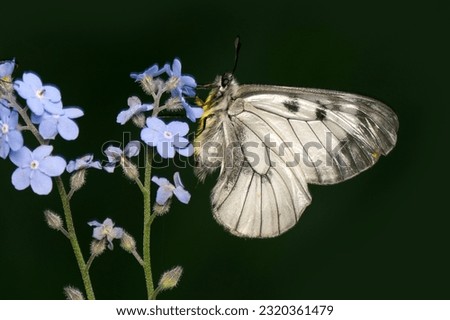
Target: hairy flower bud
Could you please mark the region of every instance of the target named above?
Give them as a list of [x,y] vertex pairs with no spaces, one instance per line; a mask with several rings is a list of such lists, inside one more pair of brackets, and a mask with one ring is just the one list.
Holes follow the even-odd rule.
[[146,117],[145,116],[143,113],[141,113],[134,115],[132,118],[132,122],[139,128],[144,128],[145,126]]
[[91,255],[95,256],[99,256],[100,255],[104,252],[106,248],[106,244],[105,239],[101,239],[103,240],[94,240],[91,242],[90,249]]
[[181,266],[178,266],[166,272],[161,276],[158,289],[161,290],[168,290],[174,288],[178,283],[181,277],[183,270]]
[[86,181],[86,170],[84,169],[82,169],[75,172],[75,173],[71,175],[70,180],[70,185],[72,190],[75,191],[79,190],[85,183]]
[[60,230],[63,228],[63,222],[61,217],[57,214],[52,211],[47,209],[44,212],[46,222],[51,229]]
[[165,103],[167,110],[172,111],[176,111],[183,110],[184,108],[179,97],[170,97]]
[[155,203],[153,207],[153,212],[159,216],[161,216],[165,214],[170,210],[172,199],[168,199],[166,203],[162,205],[161,205],[156,202]]
[[123,171],[126,177],[130,178],[129,179],[134,181],[139,178],[139,172],[136,165],[124,157],[123,156],[121,163]]
[[120,244],[123,249],[128,252],[131,253],[136,250],[136,243],[133,237],[126,232],[124,232],[121,239],[121,243]]
[[66,296],[67,300],[85,300],[84,296],[83,295],[80,290],[76,288],[71,286],[68,286],[64,288],[64,293]]

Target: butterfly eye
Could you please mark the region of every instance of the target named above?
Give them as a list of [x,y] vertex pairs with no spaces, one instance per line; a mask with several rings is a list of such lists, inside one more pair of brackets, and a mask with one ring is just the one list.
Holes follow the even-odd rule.
[[226,88],[224,87],[228,86],[233,77],[230,73],[225,73],[221,78],[221,87]]

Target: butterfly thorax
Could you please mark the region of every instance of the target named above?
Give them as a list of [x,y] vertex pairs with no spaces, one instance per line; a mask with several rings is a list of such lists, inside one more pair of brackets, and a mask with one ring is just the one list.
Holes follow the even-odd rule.
[[205,101],[198,98],[196,100],[197,105],[203,108],[203,114],[199,120],[199,124],[196,135],[198,136],[204,131],[206,127],[206,123],[207,119],[212,120],[212,117],[219,114],[224,112],[227,108],[235,93],[236,93],[239,86],[230,73],[226,73],[221,76],[217,76],[214,82],[214,87],[209,93]]

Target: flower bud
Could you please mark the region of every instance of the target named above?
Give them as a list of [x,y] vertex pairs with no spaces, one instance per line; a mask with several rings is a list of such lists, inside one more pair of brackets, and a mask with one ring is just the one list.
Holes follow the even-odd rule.
[[132,117],[132,122],[139,128],[144,128],[145,126],[146,117],[145,116],[143,113],[139,113],[141,114],[137,114]]
[[91,242],[90,249],[91,255],[95,256],[99,256],[100,255],[104,252],[106,248],[106,244],[105,239],[101,239],[103,240],[94,240]]
[[149,76],[145,76],[141,81],[141,86],[144,92],[150,95],[154,94],[161,89],[163,85],[163,81],[162,80],[158,78],[154,78]]
[[171,91],[177,87],[180,81],[180,79],[179,77],[175,77],[171,76],[165,84],[165,91]]
[[178,111],[183,109],[183,106],[179,97],[171,97],[166,101],[165,105],[168,111]]
[[63,222],[61,217],[57,214],[48,209],[44,211],[44,213],[46,222],[51,229],[60,230],[63,228]]
[[156,215],[161,216],[165,214],[170,210],[172,199],[168,199],[166,203],[163,205],[161,205],[156,202],[155,203],[153,207],[153,210]]
[[174,288],[178,283],[181,277],[183,270],[181,266],[178,266],[166,272],[161,276],[158,289],[163,290],[168,290]]
[[139,177],[139,172],[136,165],[134,164],[124,157],[123,157],[121,162],[123,171],[125,175],[125,176],[134,181],[138,179]]
[[75,173],[71,175],[70,180],[70,185],[72,190],[75,191],[79,190],[85,183],[86,181],[86,170],[84,169],[82,169],[75,172]]
[[136,250],[136,243],[133,237],[126,232],[124,232],[121,239],[121,243],[120,244],[123,249],[128,252],[131,253]]
[[76,288],[71,286],[68,286],[64,288],[64,293],[66,296],[67,300],[85,300],[84,296],[83,295],[80,290]]

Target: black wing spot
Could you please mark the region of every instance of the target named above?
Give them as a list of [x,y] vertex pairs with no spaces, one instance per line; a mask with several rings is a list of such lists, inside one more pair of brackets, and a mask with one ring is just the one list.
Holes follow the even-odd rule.
[[316,119],[317,119],[321,121],[325,119],[326,117],[326,111],[322,108],[317,108],[316,111]]
[[294,100],[287,100],[283,102],[283,105],[291,112],[298,112],[300,108],[298,101]]

